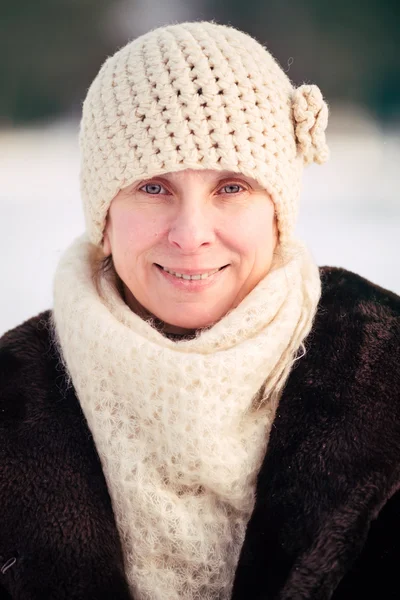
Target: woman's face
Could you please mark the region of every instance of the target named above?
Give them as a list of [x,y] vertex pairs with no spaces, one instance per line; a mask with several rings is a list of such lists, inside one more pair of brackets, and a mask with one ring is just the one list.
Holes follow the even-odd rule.
[[115,268],[124,285],[127,302],[134,311],[140,314],[150,313],[170,326],[169,330],[177,332],[209,326],[217,321],[238,304],[269,271],[277,241],[277,231],[273,204],[267,192],[254,180],[240,174],[223,171],[189,169],[136,182],[118,193],[111,203],[104,238],[104,254],[112,255]]

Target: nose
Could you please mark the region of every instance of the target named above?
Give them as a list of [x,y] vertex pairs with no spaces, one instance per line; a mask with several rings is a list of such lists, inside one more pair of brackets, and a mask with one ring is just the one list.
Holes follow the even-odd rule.
[[210,246],[215,239],[215,226],[210,209],[208,206],[194,206],[194,202],[189,205],[181,206],[170,225],[168,236],[169,243],[183,252],[188,253],[195,253],[199,248]]

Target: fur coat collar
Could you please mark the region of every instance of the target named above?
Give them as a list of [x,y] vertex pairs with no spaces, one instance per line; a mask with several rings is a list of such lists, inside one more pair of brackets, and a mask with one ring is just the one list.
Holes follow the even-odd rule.
[[[321,269],[322,295],[313,329],[306,342],[307,352],[292,370],[276,414],[268,446],[257,480],[255,505],[247,530],[235,575],[232,598],[236,600],[262,598],[278,600],[300,599],[348,600],[363,596],[398,598],[400,593],[397,572],[400,556],[400,376],[400,298],[342,269]],[[130,598],[123,567],[121,548],[107,487],[95,447],[77,399],[49,335],[50,313],[44,313],[6,334],[0,341],[0,445],[2,456],[0,472],[0,600],[70,599],[122,600]]]

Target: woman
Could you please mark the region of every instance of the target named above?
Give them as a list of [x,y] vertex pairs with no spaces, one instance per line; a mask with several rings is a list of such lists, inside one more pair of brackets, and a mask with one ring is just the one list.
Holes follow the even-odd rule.
[[1,599],[248,599],[347,599],[365,596],[398,598],[397,564],[400,557],[400,505],[399,298],[344,269],[318,268],[294,232],[303,164],[326,161],[328,154],[325,137],[328,109],[317,86],[305,85],[295,89],[269,53],[253,39],[235,29],[210,23],[188,23],[159,28],[135,40],[105,62],[85,99],[81,129],[82,191],[88,234],[75,242],[62,258],[55,277],[54,308],[6,334],[1,341],[0,381],[2,466],[0,480],[2,516],[0,529]]

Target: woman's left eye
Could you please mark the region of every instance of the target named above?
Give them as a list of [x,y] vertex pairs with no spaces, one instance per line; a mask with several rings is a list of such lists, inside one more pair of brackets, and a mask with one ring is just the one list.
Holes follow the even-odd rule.
[[225,193],[229,194],[233,194],[238,193],[244,189],[243,186],[242,186],[238,184],[229,184],[220,189],[225,190]]
[[162,193],[167,193],[165,188],[160,184],[154,183],[150,183],[144,185],[139,189],[147,193],[152,195],[156,195]]

